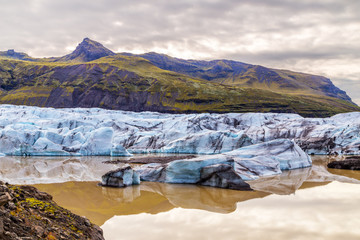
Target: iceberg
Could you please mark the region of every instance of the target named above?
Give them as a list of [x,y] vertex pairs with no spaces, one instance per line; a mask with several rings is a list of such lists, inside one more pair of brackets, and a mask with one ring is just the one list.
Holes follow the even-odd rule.
[[311,159],[294,141],[286,139],[278,139],[267,142],[253,145],[229,152],[220,154],[201,156],[196,158],[176,160],[165,164],[155,163],[148,164],[135,168],[135,172],[129,165],[114,171],[109,172],[102,177],[102,186],[123,187],[138,184],[143,181],[185,184],[196,184],[215,187],[242,190],[251,190],[250,185],[244,181],[254,180],[263,177],[282,174],[282,170],[287,170],[310,167],[312,163]]

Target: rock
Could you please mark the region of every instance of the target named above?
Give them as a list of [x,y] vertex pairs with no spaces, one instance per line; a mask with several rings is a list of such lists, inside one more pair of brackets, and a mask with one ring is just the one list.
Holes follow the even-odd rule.
[[328,166],[330,168],[342,169],[355,170],[360,170],[360,159],[345,159],[347,160],[339,161],[335,161],[328,163],[327,167]]
[[147,164],[137,168],[136,170],[140,175],[140,179],[143,181],[198,184],[227,188],[250,188],[243,180],[253,180],[261,177],[281,174],[281,170],[285,170],[309,167],[312,165],[311,158],[299,148],[295,142],[287,139],[279,139],[264,143],[256,144],[226,153],[214,155],[202,156],[195,158],[182,160],[178,160],[165,164]]
[[0,196],[0,206],[2,206],[9,202],[11,199],[11,197],[9,193],[7,192],[2,192]]
[[140,183],[140,177],[138,173],[132,169],[130,165],[128,165],[123,166],[123,167],[113,171],[111,171],[102,176],[102,180],[101,184],[102,186],[119,187],[125,187],[133,185],[139,185]]
[[8,204],[8,208],[11,210],[15,210],[16,208],[16,204],[15,206],[14,202],[9,202]]
[[38,236],[43,236],[44,232],[45,231],[43,227],[39,226],[35,226],[33,227],[35,231]]

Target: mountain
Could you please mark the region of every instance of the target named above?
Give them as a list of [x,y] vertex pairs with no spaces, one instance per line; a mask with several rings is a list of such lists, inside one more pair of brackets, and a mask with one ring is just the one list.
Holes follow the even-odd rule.
[[148,60],[156,66],[162,69],[181,73],[193,77],[232,86],[247,87],[272,91],[280,93],[305,94],[309,94],[322,95],[342,99],[351,102],[351,98],[343,91],[338,88],[327,78],[319,76],[285,70],[272,69],[257,65],[253,65],[235,61],[225,60],[202,61],[194,60],[186,60],[175,58],[162,54],[152,53],[141,54],[136,56],[142,57]]
[[[34,59],[29,60],[0,57],[0,103],[62,108],[67,107],[97,107],[109,109],[140,111],[153,111],[175,113],[202,112],[278,112],[297,113],[303,116],[320,117],[330,116],[341,112],[360,111],[359,107],[352,103],[346,93],[338,89],[322,77],[282,70],[275,70],[243,63],[225,60],[209,61],[183,60],[152,53],[141,56],[135,56],[131,54],[116,54],[109,50],[99,43],[86,38],[72,53],[60,58]],[[239,79],[251,78],[254,84],[242,85]],[[162,65],[153,58],[164,57]],[[231,75],[235,76],[233,83],[228,79]],[[274,77],[269,73],[277,74],[281,77]],[[254,73],[257,68],[259,73]]]
[[28,55],[28,54],[20,52],[16,52],[15,50],[11,49],[10,49],[6,51],[0,51],[0,57],[12,59],[23,60],[29,61],[33,61],[35,60]]
[[83,40],[76,48],[72,53],[64,56],[55,60],[55,61],[62,62],[87,62],[92,61],[98,59],[102,57],[111,56],[115,55],[115,53],[110,50],[106,48],[101,44],[88,38],[84,38]]

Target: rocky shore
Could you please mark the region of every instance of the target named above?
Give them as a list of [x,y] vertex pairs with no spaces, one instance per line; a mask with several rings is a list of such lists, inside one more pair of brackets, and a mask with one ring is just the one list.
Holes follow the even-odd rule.
[[67,210],[59,206],[52,200],[52,196],[46,193],[38,191],[35,187],[29,186],[23,186],[11,185],[0,181],[0,239],[6,240],[35,239],[89,239],[100,240],[104,239],[102,231],[98,226],[93,224],[87,219],[74,214]]

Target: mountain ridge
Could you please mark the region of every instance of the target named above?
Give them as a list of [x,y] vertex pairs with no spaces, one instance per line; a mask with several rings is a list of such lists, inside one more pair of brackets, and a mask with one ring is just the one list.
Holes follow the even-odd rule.
[[[152,111],[176,113],[205,112],[277,112],[298,113],[303,116],[322,117],[342,112],[356,111],[360,110],[345,93],[334,87],[330,80],[306,78],[304,76],[315,76],[299,73],[295,74],[292,81],[285,81],[288,76],[295,73],[285,70],[270,70],[264,67],[228,60],[201,61],[193,60],[177,60],[173,63],[164,60],[165,67],[161,66],[152,59],[147,59],[143,56],[123,53],[116,54],[106,48],[101,44],[89,39],[85,38],[72,53],[59,58],[33,58],[29,60],[0,57],[0,103],[49,107],[98,107],[110,109],[138,111]],[[303,89],[295,91],[291,86],[283,86],[288,83],[295,84],[295,89],[304,84]],[[233,84],[229,79],[229,74],[235,76]],[[279,85],[276,81],[280,81],[284,85]],[[242,85],[242,80],[249,85]],[[183,66],[189,66],[188,70]],[[316,91],[311,90],[312,86]]]
[[[187,60],[171,57],[167,55],[151,52],[143,54],[133,55],[142,57],[148,60],[161,69],[173,71],[206,80],[216,82],[227,85],[245,87],[250,87],[274,91],[280,93],[286,89],[303,94],[303,91],[310,91],[314,94],[318,94],[325,93],[326,96],[334,97],[352,102],[351,98],[342,90],[336,87],[329,79],[322,76],[304,73],[281,69],[276,69],[268,68],[258,65],[249,64],[236,61],[223,59],[207,61],[201,60],[195,60],[189,59]],[[269,86],[272,84],[279,85],[274,87]]]

